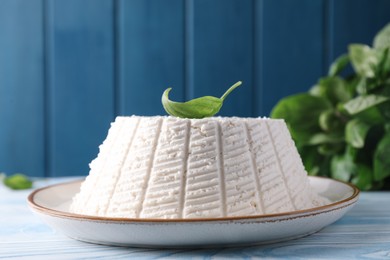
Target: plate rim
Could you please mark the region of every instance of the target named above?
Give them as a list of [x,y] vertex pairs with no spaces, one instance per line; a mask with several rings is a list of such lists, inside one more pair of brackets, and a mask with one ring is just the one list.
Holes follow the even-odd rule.
[[83,181],[83,179],[59,183],[50,185],[36,189],[29,194],[27,201],[30,208],[40,213],[51,216],[72,219],[76,219],[82,221],[87,221],[118,223],[135,223],[139,224],[146,223],[199,223],[212,222],[229,221],[262,220],[266,222],[280,221],[280,218],[294,219],[299,217],[312,216],[319,214],[324,213],[343,208],[348,207],[356,202],[361,191],[356,186],[350,183],[321,176],[307,176],[310,178],[315,178],[337,182],[350,187],[353,191],[351,195],[344,199],[322,206],[301,210],[278,213],[246,216],[221,217],[217,218],[198,218],[176,219],[146,218],[126,218],[108,217],[85,215],[67,212],[54,209],[40,205],[34,200],[35,196],[40,192],[57,186],[68,185],[74,183],[78,183]]

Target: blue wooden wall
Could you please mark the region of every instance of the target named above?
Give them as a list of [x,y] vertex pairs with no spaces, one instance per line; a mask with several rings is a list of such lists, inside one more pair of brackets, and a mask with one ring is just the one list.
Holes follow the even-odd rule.
[[345,52],[348,44],[354,42],[370,44],[374,34],[390,20],[390,0],[158,0],[0,0],[0,170],[9,173],[21,172],[34,176],[86,175],[88,171],[88,164],[97,154],[99,145],[105,137],[110,122],[118,115],[148,115],[165,114],[160,103],[161,94],[166,87],[173,87],[171,98],[182,101],[204,95],[220,96],[231,83],[242,80],[245,84],[226,100],[220,115],[231,116],[267,116],[277,101],[286,95],[307,90],[322,75],[326,74],[329,63],[336,57]]

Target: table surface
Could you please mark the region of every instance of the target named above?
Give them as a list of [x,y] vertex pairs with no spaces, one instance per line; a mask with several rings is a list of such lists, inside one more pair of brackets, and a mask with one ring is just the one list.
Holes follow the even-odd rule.
[[[42,222],[40,218],[33,214],[27,206],[26,199],[31,190],[19,191],[12,191],[0,184],[0,259],[121,259],[134,258],[139,259],[162,258],[172,259],[183,258],[214,258],[219,259],[236,258],[295,259],[390,259],[390,192],[362,192],[357,205],[341,219],[317,233],[303,238],[274,244],[244,247],[228,248],[193,249],[147,249],[124,247],[114,247],[91,244],[73,240],[53,230]],[[37,188],[56,183],[72,180],[75,178],[58,178],[36,181],[33,188]]]

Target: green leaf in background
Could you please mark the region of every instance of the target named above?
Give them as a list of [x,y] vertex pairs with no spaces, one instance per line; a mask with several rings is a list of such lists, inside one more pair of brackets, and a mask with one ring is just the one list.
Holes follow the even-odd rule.
[[[359,75],[358,79],[359,79],[355,87],[356,87],[356,92],[361,95],[372,94],[373,92],[373,90],[380,88],[382,85],[381,81],[379,80],[379,76],[375,78],[370,78],[360,77]],[[379,75],[383,72],[379,71],[378,71],[377,75]],[[377,94],[379,93],[374,93]]]
[[363,190],[370,190],[373,186],[373,178],[372,169],[366,165],[364,164],[357,164],[357,175],[350,181],[355,185],[360,189]]
[[318,153],[324,156],[332,156],[339,153],[343,149],[344,145],[341,143],[331,143],[327,142],[329,143],[323,143],[318,145],[317,148]]
[[379,181],[384,179],[389,176],[390,176],[390,133],[386,133],[380,141],[377,146],[374,156],[374,179]]
[[305,158],[304,162],[303,160],[304,166],[309,175],[317,175],[319,172],[319,166],[322,160],[321,155],[317,153],[316,147],[312,146],[305,146],[298,148],[299,152],[300,155]]
[[349,55],[352,65],[357,73],[361,76],[371,78],[375,76],[375,72],[378,65],[380,59],[379,59],[377,51],[373,49],[366,45],[360,44],[350,44],[348,50],[349,48]]
[[385,120],[382,115],[380,110],[377,106],[373,106],[373,107],[367,109],[355,115],[355,119],[356,118],[367,123],[371,125],[382,124],[386,121]]
[[338,75],[348,64],[350,60],[348,54],[344,54],[340,56],[339,56],[331,65],[329,69],[328,76],[333,76],[331,77]]
[[325,98],[313,96],[309,94],[298,94],[296,95],[290,96],[279,101],[277,105],[273,109],[271,113],[271,118],[281,118],[285,119],[290,128],[293,138],[301,143],[306,143],[310,139],[311,135],[320,131],[318,123],[318,119],[320,115],[323,111],[329,110],[332,106]]
[[357,148],[361,148],[363,147],[365,142],[365,138],[370,128],[370,125],[369,125],[363,121],[358,119],[353,119],[347,123],[345,130],[345,136],[347,143],[349,143],[352,147]]
[[333,144],[336,143],[340,143],[344,141],[344,139],[342,135],[339,135],[336,133],[327,134],[323,133],[319,133],[315,134],[308,140],[307,145],[315,145],[327,143]]
[[345,110],[351,115],[354,115],[363,111],[369,108],[390,100],[390,98],[385,96],[371,94],[369,95],[365,95],[359,96],[347,102],[344,106]]
[[347,182],[349,182],[350,178],[352,175],[352,173],[356,171],[356,166],[352,160],[350,160],[350,158],[343,155],[334,155],[331,161],[331,174],[332,178],[333,178]]
[[378,50],[382,52],[382,58],[379,64],[378,73],[382,76],[386,76],[386,75],[390,70],[390,57],[389,53],[390,43],[390,24],[387,24],[375,37],[373,43],[373,47]]
[[218,113],[223,104],[226,97],[236,88],[242,84],[240,80],[232,86],[225,92],[221,98],[210,96],[206,96],[198,98],[185,102],[176,102],[169,100],[168,96],[171,88],[165,90],[162,96],[162,102],[163,106],[167,113],[173,116],[184,118],[199,118],[210,117]]
[[334,113],[333,110],[326,110],[328,111],[323,111],[320,115],[319,120],[319,124],[322,130],[327,131],[328,131],[333,128],[334,117]]
[[345,153],[342,155],[336,155],[332,157],[331,164],[331,175],[333,178],[341,180],[346,182],[350,181],[351,176],[357,171],[357,166],[354,161],[354,159],[356,155],[356,150],[352,148],[347,146]]
[[339,118],[334,110],[328,110],[321,113],[319,119],[319,124],[322,130],[323,130],[326,132],[332,131],[336,132],[340,132],[341,129],[343,129],[343,125]]
[[378,65],[376,73],[378,75],[381,77],[386,78],[386,77],[390,70],[390,58],[389,49],[390,47],[380,51],[381,57],[381,58]]
[[357,81],[356,88],[356,92],[359,94],[363,95],[367,94],[368,90],[367,85],[368,85],[367,80],[368,82],[368,79],[364,77],[362,77]]
[[388,123],[386,123],[384,127],[384,128],[387,133],[390,132],[390,122]]
[[373,43],[373,47],[377,49],[384,49],[388,47],[390,47],[390,23],[383,28],[383,29],[378,32],[374,39]]
[[298,149],[300,154],[305,160],[303,160],[304,166],[309,175],[317,175],[328,176],[330,171],[329,166],[330,156],[325,157],[318,153],[317,148],[318,147],[312,146],[303,146]]
[[30,189],[32,186],[32,181],[25,175],[18,173],[4,178],[3,181],[4,184],[8,187],[15,190]]
[[[274,108],[271,117],[284,118],[291,132],[307,171],[312,175],[328,176],[345,181],[350,181],[363,190],[390,189],[390,23],[377,34],[373,42],[373,47],[362,44],[352,44],[348,46],[348,53],[337,58],[330,67],[327,76],[320,78],[314,86],[305,94],[293,95],[282,99]],[[341,72],[351,65],[353,71],[346,76]]]
[[385,102],[383,103],[378,106],[377,106],[381,114],[383,119],[388,122],[390,121],[390,102]]
[[352,95],[345,81],[341,78],[337,76],[335,77],[326,77],[319,80],[319,81],[310,91],[311,94],[317,96],[323,97],[328,99],[334,104],[336,104],[340,102],[344,102],[348,100],[352,97]]

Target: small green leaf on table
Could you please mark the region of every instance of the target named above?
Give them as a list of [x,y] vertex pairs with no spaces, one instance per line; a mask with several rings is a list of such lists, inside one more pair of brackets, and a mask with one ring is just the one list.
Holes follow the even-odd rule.
[[18,173],[4,178],[3,181],[4,185],[8,187],[15,190],[30,189],[32,186],[32,182],[27,176],[23,174]]

